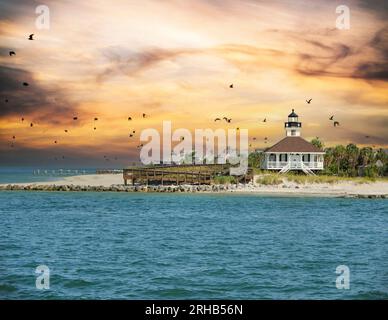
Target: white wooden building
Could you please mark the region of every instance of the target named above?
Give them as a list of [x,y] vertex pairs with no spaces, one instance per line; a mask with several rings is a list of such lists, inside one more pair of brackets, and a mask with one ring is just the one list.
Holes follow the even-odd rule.
[[274,170],[284,173],[293,170],[300,170],[308,174],[314,174],[315,171],[324,169],[324,156],[325,152],[302,138],[300,137],[301,133],[302,123],[298,121],[298,116],[293,109],[291,114],[289,114],[287,123],[285,121],[285,129],[286,137],[268,149],[264,150],[264,158],[261,169]]

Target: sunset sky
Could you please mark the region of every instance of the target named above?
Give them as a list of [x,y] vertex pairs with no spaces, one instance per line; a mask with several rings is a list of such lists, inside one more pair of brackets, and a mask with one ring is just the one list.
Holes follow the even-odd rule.
[[[327,146],[352,143],[388,148],[388,10],[386,1],[328,1],[276,0],[270,1],[248,0],[151,0],[79,1],[71,0],[38,2],[34,0],[0,0],[0,165],[56,165],[122,166],[139,159],[139,132],[146,128],[160,128],[163,120],[171,120],[174,128],[249,128],[249,136],[257,138],[253,148],[264,148],[284,137],[284,122],[293,107],[303,123],[302,136],[308,140],[318,135]],[[50,30],[37,30],[35,9],[41,3],[50,8]],[[336,7],[342,3],[350,7],[350,30],[336,29]],[[213,118],[225,116],[233,119],[232,123],[214,123]],[[335,129],[329,118],[332,114],[341,125]],[[34,41],[26,40],[32,32],[36,36]],[[131,130],[136,130],[134,137],[128,138]],[[108,165],[104,159],[104,155],[111,159]],[[23,82],[29,82],[29,87],[22,87]],[[8,56],[11,50],[16,52],[15,56]],[[142,120],[142,112],[150,116]],[[269,143],[264,145],[264,137],[268,137]],[[304,101],[313,98],[310,105]],[[93,117],[99,118],[94,125]]]

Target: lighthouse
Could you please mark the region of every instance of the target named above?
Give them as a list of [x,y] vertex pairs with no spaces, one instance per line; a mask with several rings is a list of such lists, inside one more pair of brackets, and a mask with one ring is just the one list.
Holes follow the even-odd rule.
[[299,123],[298,116],[295,112],[293,108],[292,111],[288,116],[288,120],[289,121],[285,122],[285,126],[286,136],[298,136],[298,138],[301,134],[301,129],[302,125],[300,121]]
[[307,174],[314,174],[315,171],[319,171],[324,169],[324,157],[325,152],[311,143],[305,140],[301,136],[301,131],[302,125],[294,109],[292,111],[288,116],[288,121],[284,124],[286,136],[280,141],[268,149],[264,150],[264,159],[262,165],[262,169],[271,170],[275,170],[281,173],[285,173],[291,170],[296,171],[302,171]]

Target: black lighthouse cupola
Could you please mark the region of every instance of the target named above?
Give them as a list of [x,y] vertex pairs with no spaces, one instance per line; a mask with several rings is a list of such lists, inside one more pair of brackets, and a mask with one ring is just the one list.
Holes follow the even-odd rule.
[[302,128],[301,122],[299,122],[298,117],[293,108],[292,111],[288,116],[288,122],[285,122],[286,137],[287,136],[300,136],[301,126]]

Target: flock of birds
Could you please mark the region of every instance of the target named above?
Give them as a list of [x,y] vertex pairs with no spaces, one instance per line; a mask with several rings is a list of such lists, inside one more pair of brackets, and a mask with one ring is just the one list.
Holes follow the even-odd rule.
[[[214,119],[214,122],[220,122],[224,121],[229,124],[232,123],[232,118],[224,116],[225,117],[218,117]],[[97,117],[93,117],[93,130],[97,130],[97,124],[100,118]],[[340,125],[339,121],[334,120],[334,114],[328,119],[333,122],[333,126],[336,127]],[[133,138],[136,134],[136,130],[131,130],[129,134],[129,138]],[[17,140],[15,135],[12,135],[12,140],[11,147],[15,147],[13,141]],[[32,41],[36,39],[34,39],[34,34],[30,34],[28,37],[28,40]],[[8,55],[11,57],[16,55],[15,51],[11,50]],[[26,82],[22,82],[22,87],[28,87],[30,83]],[[141,117],[144,119],[148,117],[147,113],[142,113]],[[311,98],[305,101],[307,104],[311,104],[312,100]],[[78,121],[78,116],[74,116],[72,121]],[[69,129],[63,129],[65,134],[69,134]],[[104,159],[108,161],[111,159],[104,154]],[[132,116],[127,117],[128,122],[133,120]],[[268,137],[264,137],[264,143],[268,143]],[[34,123],[30,121],[29,127],[34,127]],[[229,87],[230,89],[234,89],[234,84],[230,84]],[[267,117],[262,120],[263,123],[267,123]],[[139,149],[144,145],[140,144],[136,147]],[[5,98],[5,103],[9,102],[9,98]],[[25,120],[23,116],[20,121],[24,123]],[[257,137],[253,137],[252,140],[257,141]],[[58,144],[58,140],[54,140],[54,144]],[[182,136],[181,141],[185,139]],[[55,157],[55,160],[58,160],[58,157]],[[115,157],[113,158],[116,160],[119,158]],[[62,160],[66,157],[62,156]],[[250,148],[252,145],[250,143]],[[236,129],[239,130],[239,128]],[[370,136],[365,136],[368,137]]]
[[[97,124],[99,120],[99,118],[94,116],[93,121],[93,130],[97,130]],[[14,142],[16,140],[16,136],[14,134],[12,137],[11,146],[10,144],[11,148],[15,147]],[[131,130],[130,134],[129,132],[129,137],[132,138],[135,136],[136,130]],[[8,52],[10,57],[11,57],[16,55],[16,51],[12,50]],[[34,38],[34,34],[30,34],[27,39],[31,41],[35,40]],[[26,82],[22,82],[22,86],[24,87],[28,87],[30,83]],[[148,117],[147,113],[142,113],[141,117],[144,119]],[[79,120],[78,116],[74,116],[72,121],[77,121]],[[110,158],[104,154],[104,158],[106,161],[110,161]],[[29,125],[30,128],[34,127],[35,123],[31,122]],[[63,129],[64,133],[69,133],[69,129]],[[22,117],[20,122],[24,123],[25,119],[26,118]],[[9,98],[5,98],[5,103],[9,103]],[[132,121],[132,116],[128,116],[128,121]],[[54,140],[53,142],[54,144],[58,144],[59,140]],[[142,144],[137,146],[137,148],[139,148],[143,146]],[[59,158],[65,159],[65,155]],[[114,160],[118,160],[118,157],[114,157]],[[54,157],[55,160],[58,160],[58,157]]]

